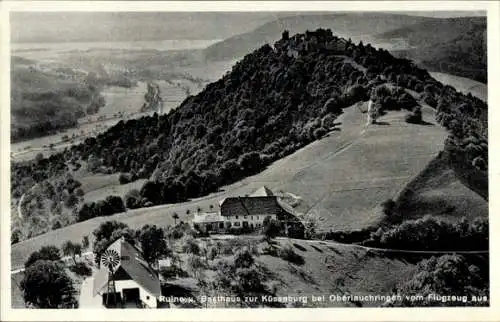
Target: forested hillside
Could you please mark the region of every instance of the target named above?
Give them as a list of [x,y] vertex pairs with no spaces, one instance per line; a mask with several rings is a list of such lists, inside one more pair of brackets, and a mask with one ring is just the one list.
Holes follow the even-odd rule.
[[380,34],[376,38],[389,42],[393,39],[398,39],[402,38],[407,40],[410,48],[406,50],[397,51],[396,55],[418,61],[424,67],[433,71],[449,73],[469,78],[486,83],[487,79],[486,17],[463,17],[459,18],[453,18],[429,20]]
[[[220,187],[262,170],[272,162],[323,136],[335,127],[335,119],[345,108],[371,97],[380,103],[382,109],[409,109],[409,121],[418,122],[418,106],[408,93],[409,89],[430,105],[438,108],[438,120],[451,131],[446,147],[463,158],[458,164],[483,171],[487,170],[487,105],[478,99],[461,94],[431,78],[428,72],[415,66],[411,61],[393,57],[388,51],[360,43],[357,45],[333,35],[330,30],[320,29],[291,37],[286,31],[274,46],[266,45],[247,55],[219,80],[210,84],[198,95],[188,97],[178,108],[160,116],[156,115],[119,123],[105,132],[50,158],[12,165],[12,191],[18,196],[27,191],[32,183],[47,180],[78,164],[86,164],[90,171],[111,173],[120,172],[130,180],[138,178],[149,178],[140,191],[129,194],[125,201],[127,207],[131,208],[176,202],[200,196],[215,191]],[[111,207],[103,202],[86,205],[78,212],[78,221],[109,214]],[[387,86],[393,90],[383,90]]]

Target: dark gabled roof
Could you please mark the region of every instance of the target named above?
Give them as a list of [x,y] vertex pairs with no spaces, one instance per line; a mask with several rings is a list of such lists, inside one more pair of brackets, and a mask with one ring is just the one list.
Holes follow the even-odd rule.
[[221,216],[229,216],[238,214],[243,215],[263,215],[278,214],[282,208],[278,204],[276,196],[255,196],[253,197],[234,197],[226,198],[221,205]]
[[[133,280],[153,296],[159,297],[161,294],[160,282],[158,276],[147,263],[137,249],[123,239],[119,239],[109,246],[108,249],[113,249],[117,250],[121,258],[120,263],[115,272],[120,268],[124,270],[130,277]],[[107,286],[109,275],[108,269],[102,266],[100,268],[94,277],[94,287],[93,292],[94,296]]]

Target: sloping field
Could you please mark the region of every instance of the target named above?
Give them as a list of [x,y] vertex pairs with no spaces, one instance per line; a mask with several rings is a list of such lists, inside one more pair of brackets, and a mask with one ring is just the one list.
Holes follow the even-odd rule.
[[457,221],[464,217],[470,220],[473,220],[478,217],[487,217],[489,212],[488,202],[479,195],[471,190],[460,181],[454,172],[450,167],[444,156],[440,156],[431,161],[423,171],[412,180],[395,200],[397,205],[395,211],[404,215],[403,219],[416,219],[431,214],[435,217],[451,221]]
[[[329,301],[329,296],[349,294],[354,295],[377,295],[386,296],[391,295],[392,288],[412,277],[415,266],[403,260],[377,256],[367,250],[349,245],[343,245],[319,241],[279,240],[282,247],[291,246],[295,252],[304,258],[304,265],[294,265],[280,258],[264,255],[257,257],[257,261],[266,267],[274,274],[273,279],[278,281],[277,296],[308,296],[309,300],[305,307],[339,307],[354,306],[354,304],[346,301]],[[311,295],[319,296],[325,294],[326,301],[317,303],[311,303]],[[359,303],[365,307],[372,307],[381,305],[384,301]]]
[[[209,210],[211,204],[216,211],[220,201],[225,197],[249,194],[264,184],[274,191],[282,190],[299,196],[305,201],[296,209],[300,212],[311,213],[320,221],[320,230],[360,229],[379,222],[381,214],[377,207],[384,200],[392,198],[441,150],[446,134],[444,129],[436,125],[422,125],[408,124],[404,122],[404,112],[393,112],[381,118],[380,125],[365,126],[366,116],[359,111],[365,107],[355,106],[347,109],[338,119],[340,131],[333,131],[327,136],[272,164],[269,168],[258,174],[225,187],[219,192],[184,203],[132,210],[108,217],[101,217],[59,229],[12,246],[12,268],[21,266],[29,254],[43,245],[52,244],[59,246],[66,240],[81,241],[83,236],[88,235],[101,223],[108,220],[117,220],[125,222],[132,228],[139,228],[146,224],[165,226],[173,224],[172,214],[176,212],[182,221],[189,221],[198,208]],[[434,110],[424,106],[423,111],[424,120],[434,124]]]
[[436,72],[430,72],[430,74],[433,78],[446,85],[449,85],[455,88],[456,90],[465,94],[471,93],[474,96],[488,103],[488,88],[487,84],[486,84],[467,78],[444,73]]

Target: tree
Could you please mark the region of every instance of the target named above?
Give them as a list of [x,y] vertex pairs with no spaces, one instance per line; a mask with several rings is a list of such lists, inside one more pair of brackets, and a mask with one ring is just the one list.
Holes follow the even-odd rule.
[[183,251],[186,253],[188,253],[196,255],[200,255],[201,250],[199,246],[194,239],[190,238],[191,239],[187,239],[183,247]]
[[178,218],[179,220],[179,216],[175,211],[172,215],[172,217],[174,220],[174,226],[178,225],[177,224],[176,222],[177,220]]
[[188,258],[187,264],[189,270],[192,274],[194,278],[198,280],[204,275],[203,272],[206,268],[205,262],[202,260],[200,256],[193,254],[191,254]]
[[305,225],[304,234],[304,238],[307,239],[311,239],[315,237],[316,233],[316,228],[317,224],[315,219],[311,216],[309,216],[308,220]]
[[95,261],[99,266],[100,260],[100,256],[113,242],[122,237],[124,237],[126,241],[134,245],[135,243],[135,235],[134,231],[130,229],[127,225],[121,222],[115,221],[106,221],[93,231],[94,239],[93,247],[93,251],[95,256]]
[[149,264],[153,264],[162,256],[170,255],[171,251],[168,247],[163,229],[160,228],[155,225],[151,226],[150,225],[146,225],[142,227],[139,233],[139,240],[144,258]]
[[140,203],[141,198],[140,193],[137,189],[133,189],[126,193],[126,194],[124,198],[125,200],[125,204],[127,208],[132,209],[138,208],[141,206]]
[[28,259],[25,263],[25,268],[27,268],[39,260],[57,261],[61,260],[60,251],[57,247],[53,245],[48,245],[50,246],[44,246],[38,251],[31,253]]
[[236,268],[248,268],[252,266],[255,262],[255,261],[250,251],[246,248],[242,250],[241,250],[235,255],[235,259],[234,264]]
[[36,153],[35,160],[37,163],[43,160],[44,159],[44,155],[42,153],[38,153],[37,155]]
[[14,230],[11,234],[11,245],[18,243],[20,240],[20,231],[18,230]]
[[82,238],[82,245],[83,249],[87,249],[90,246],[89,237],[90,236],[86,235]]
[[51,260],[39,260],[25,270],[23,279],[20,284],[21,289],[23,292],[23,296],[25,303],[30,304],[38,308],[68,308],[78,303],[74,297],[75,291],[71,279],[66,273],[62,264]]
[[125,211],[125,206],[121,197],[113,195],[112,196],[108,196],[105,200],[107,205],[108,211],[108,215],[111,215],[116,213],[120,213]]
[[76,255],[81,255],[82,251],[82,245],[78,243],[74,243],[68,240],[69,241],[64,242],[62,246],[62,251],[65,256],[70,256],[72,257],[75,264],[76,264]]
[[157,204],[161,203],[162,191],[162,187],[160,183],[151,181],[147,181],[142,187],[140,191],[140,194],[141,198],[146,198],[149,202],[150,200],[153,204]]
[[74,194],[70,194],[65,198],[64,203],[64,205],[68,208],[72,208],[76,206],[77,206],[79,201],[77,196]]
[[270,244],[271,240],[279,235],[281,231],[281,229],[280,225],[277,220],[273,219],[270,218],[272,217],[267,217],[264,219],[263,226],[263,232],[265,236],[265,240]]

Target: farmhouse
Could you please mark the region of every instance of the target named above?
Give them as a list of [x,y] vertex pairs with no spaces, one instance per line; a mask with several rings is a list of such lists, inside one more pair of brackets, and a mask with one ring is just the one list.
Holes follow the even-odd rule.
[[220,203],[220,212],[197,213],[192,221],[193,227],[203,232],[209,232],[224,233],[232,230],[241,231],[252,231],[257,230],[263,227],[264,221],[267,217],[279,220],[286,231],[291,226],[295,226],[295,231],[300,230],[302,225],[294,214],[293,208],[278,199],[268,187],[261,187],[250,195],[242,197],[230,197],[223,199]]
[[[101,263],[100,268],[94,277],[93,292],[94,297],[98,295],[102,297],[102,303],[108,306],[113,305],[128,307],[156,308],[161,293],[160,282],[158,275],[148,264],[143,258],[140,252],[133,246],[121,238],[111,244],[101,257]],[[103,265],[102,260],[104,256],[113,258],[113,263],[111,271],[109,266]]]

